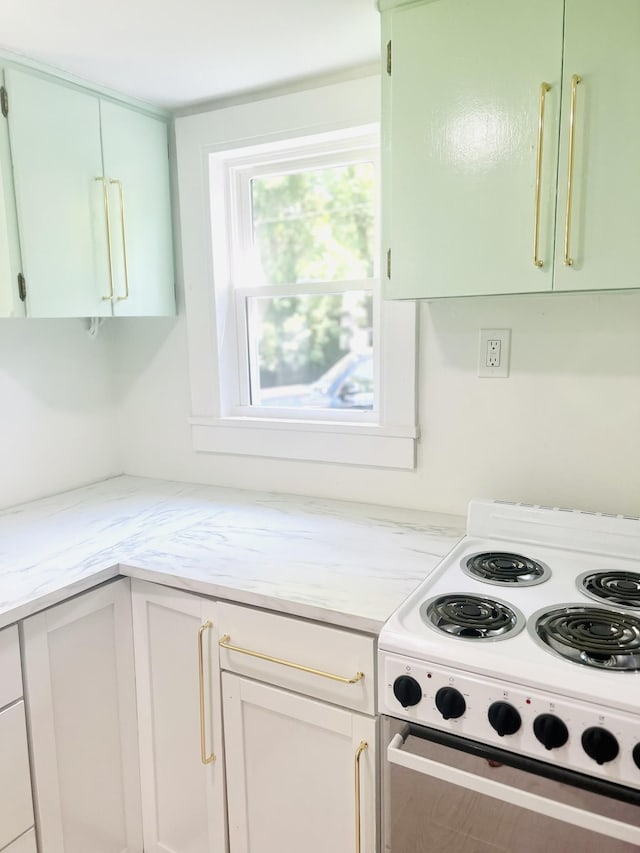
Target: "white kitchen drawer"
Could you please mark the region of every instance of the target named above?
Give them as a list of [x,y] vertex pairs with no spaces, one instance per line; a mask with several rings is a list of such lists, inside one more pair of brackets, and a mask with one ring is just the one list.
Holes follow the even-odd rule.
[[[24,704],[22,700],[0,712],[0,850],[29,829],[34,823],[26,729]],[[18,852],[23,849],[17,846]]]
[[37,853],[35,831],[31,829],[7,847],[0,853]]
[[[375,651],[373,638],[344,630],[274,613],[221,602],[217,606],[219,641],[243,650],[230,650],[220,645],[220,660],[222,669],[238,673],[349,708],[371,714],[375,714]],[[320,673],[332,674],[346,680],[336,680]],[[347,683],[347,679],[357,679],[354,683]],[[263,658],[278,658],[278,662]],[[320,671],[310,673],[307,669]]]
[[17,626],[13,625],[0,631],[0,709],[22,697],[23,691],[21,672],[19,642]]

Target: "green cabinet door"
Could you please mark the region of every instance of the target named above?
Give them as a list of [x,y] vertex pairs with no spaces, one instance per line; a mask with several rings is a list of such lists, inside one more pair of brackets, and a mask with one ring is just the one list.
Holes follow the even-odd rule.
[[[18,285],[18,275],[21,271],[21,265],[12,170],[7,119],[4,115],[0,115],[0,317],[24,316],[25,310],[24,304],[20,299]],[[0,85],[4,85],[3,70],[0,68]]]
[[100,105],[105,176],[109,179],[114,287],[113,313],[117,316],[166,315],[175,314],[174,275],[167,126],[164,120],[146,115],[129,108],[103,100]]
[[[562,119],[559,163],[555,290],[593,290],[640,287],[640,268],[636,255],[640,234],[640,9],[639,0],[566,0],[566,13]],[[574,117],[572,182],[569,197],[570,126],[572,101]],[[571,202],[569,226],[567,230],[567,206]]]
[[[529,3],[498,0],[435,0],[418,5],[402,6],[384,14],[385,37],[391,41],[391,75],[384,74],[383,127],[383,250],[391,249],[391,277],[384,286],[387,299],[546,291],[552,288],[558,131],[562,58],[563,0],[539,0]],[[545,93],[545,119],[541,141],[540,184],[536,184],[542,83],[551,87]],[[533,260],[537,192],[539,196],[538,266]]]
[[27,314],[32,317],[89,317],[111,315],[110,282],[108,263],[106,210],[101,179],[103,172],[100,133],[99,99],[90,93],[52,81],[36,74],[11,68],[6,73],[10,102],[9,125],[21,246],[27,290]]

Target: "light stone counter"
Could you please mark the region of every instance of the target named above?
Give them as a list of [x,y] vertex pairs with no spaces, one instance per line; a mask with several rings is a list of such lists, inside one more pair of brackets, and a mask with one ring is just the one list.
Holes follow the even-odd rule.
[[414,510],[152,480],[123,476],[0,512],[0,628],[121,573],[212,596],[275,610],[375,634],[389,615],[464,534],[464,518]]

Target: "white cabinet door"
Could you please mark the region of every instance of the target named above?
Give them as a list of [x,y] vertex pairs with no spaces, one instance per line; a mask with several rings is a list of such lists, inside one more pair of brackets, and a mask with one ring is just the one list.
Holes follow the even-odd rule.
[[[614,3],[604,3],[600,0],[566,0],[562,121],[559,167],[555,290],[584,290],[640,287],[640,268],[635,254],[640,230],[640,158],[637,151],[640,134],[640,111],[637,106],[640,84],[640,4],[635,0],[618,0]],[[574,109],[573,166],[568,251],[572,264],[565,264],[572,101]],[[581,80],[571,85],[576,74]]]
[[[145,853],[224,853],[226,845],[222,725],[216,625],[202,629],[209,622],[214,623],[214,604],[210,600],[133,579],[132,588],[139,723],[141,778]],[[202,646],[204,708],[200,706],[199,641]],[[201,712],[204,720],[204,743],[201,738]],[[216,759],[205,763],[214,754]]]
[[[357,832],[361,833],[361,853],[374,853],[376,846],[376,802],[375,793],[377,726],[375,719],[224,672],[222,676],[230,849],[232,853],[354,853],[357,849]],[[359,772],[360,820],[356,800],[356,779]],[[367,743],[356,764],[356,756],[362,743]]]
[[[502,0],[437,0],[404,6],[385,14],[386,39],[391,40],[391,74],[383,73],[383,249],[391,248],[391,278],[384,279],[386,298],[407,298],[545,291],[552,287],[558,130],[562,60],[563,0],[538,0],[534,3],[506,3]],[[541,85],[546,82],[551,88],[545,94],[545,118],[540,170],[538,264],[534,264],[534,233],[536,217],[536,178]]]
[[129,579],[120,579],[28,618],[23,624],[23,659],[25,690],[32,751],[32,770],[40,853],[141,853],[140,794],[130,591]]
[[11,68],[5,72],[10,101],[9,124],[21,245],[27,293],[27,310],[30,317],[86,317],[111,315],[110,286],[108,270],[107,225],[102,183],[96,179],[103,175],[100,130],[99,98],[93,94],[63,85],[35,74]]
[[101,104],[101,114],[104,172],[108,179],[112,231],[114,290],[113,312],[115,316],[168,315],[175,313],[174,276],[167,122],[105,100]]

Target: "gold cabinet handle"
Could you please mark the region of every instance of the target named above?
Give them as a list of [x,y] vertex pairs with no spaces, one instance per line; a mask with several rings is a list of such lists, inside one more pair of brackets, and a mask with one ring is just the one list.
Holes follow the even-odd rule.
[[567,184],[567,193],[565,223],[564,262],[565,266],[573,266],[573,261],[570,251],[570,242],[572,207],[573,173],[574,164],[576,97],[577,88],[582,78],[578,75],[573,75],[571,81],[570,125],[569,136],[568,173]]
[[123,252],[123,261],[125,285],[125,295],[116,297],[117,301],[122,301],[129,298],[128,260],[127,251],[126,238],[125,207],[123,185],[121,181],[116,179],[111,179],[109,184],[118,186],[120,209],[121,233]]
[[102,183],[107,237],[109,275],[110,287],[110,293],[106,296],[102,296],[102,301],[111,301],[114,297],[113,261],[112,254],[112,247],[111,230],[110,213],[107,180],[104,176],[95,177],[95,180]]
[[355,753],[355,840],[356,842],[355,847],[356,853],[361,853],[361,797],[360,792],[361,784],[360,761],[361,755],[368,747],[368,742],[361,741]]
[[219,641],[220,647],[236,652],[267,661],[326,678],[346,684],[354,684],[365,678],[364,673],[358,672],[352,677],[341,676],[275,657],[236,646],[230,643],[230,635],[226,634]]
[[212,621],[206,621],[200,628],[198,634],[198,656],[199,678],[199,699],[200,721],[201,762],[206,765],[215,761],[216,757],[214,753],[207,755],[206,744],[206,726],[205,703],[204,653],[203,650],[203,636],[205,631],[213,627]]
[[543,82],[540,87],[539,115],[538,122],[537,154],[536,169],[535,202],[534,225],[534,265],[539,268],[543,268],[543,261],[538,256],[539,248],[540,214],[541,192],[541,183],[543,156],[545,99],[547,94],[551,89],[550,84]]

